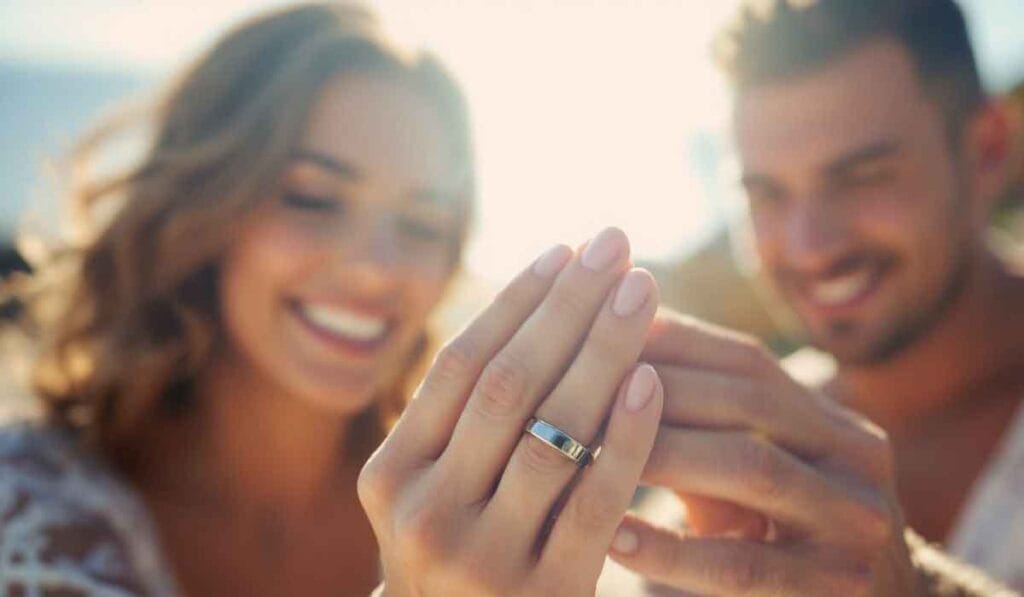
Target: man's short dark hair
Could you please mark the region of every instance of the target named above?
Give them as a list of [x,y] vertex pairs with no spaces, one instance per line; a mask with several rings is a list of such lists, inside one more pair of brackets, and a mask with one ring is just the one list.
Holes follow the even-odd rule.
[[874,40],[891,39],[899,43],[908,51],[924,89],[940,103],[953,133],[957,134],[966,118],[985,100],[963,14],[953,0],[747,0],[742,5],[735,19],[721,34],[715,44],[716,59],[737,90],[783,80],[816,70]]

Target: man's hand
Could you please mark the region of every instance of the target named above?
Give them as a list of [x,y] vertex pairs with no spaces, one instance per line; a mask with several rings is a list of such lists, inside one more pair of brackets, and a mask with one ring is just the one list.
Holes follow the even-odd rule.
[[655,365],[665,386],[664,418],[644,475],[644,483],[672,488],[685,499],[697,532],[681,535],[629,516],[622,524],[612,555],[617,561],[657,583],[700,594],[745,595],[912,595],[917,592],[916,578],[903,537],[904,524],[895,497],[892,451],[885,434],[871,422],[794,381],[765,349],[750,339],[665,312],[656,321],[642,358]]

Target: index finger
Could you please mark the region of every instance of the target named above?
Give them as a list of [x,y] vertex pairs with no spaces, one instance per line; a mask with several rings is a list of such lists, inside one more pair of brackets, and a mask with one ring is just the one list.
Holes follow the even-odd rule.
[[[666,391],[664,420],[667,424],[724,429],[750,429],[763,434],[798,453],[818,456],[835,442],[835,434],[846,430],[837,425],[837,418],[827,415],[828,406],[819,404],[816,396],[803,396],[807,392],[790,392],[796,383],[788,378],[763,347],[751,337],[667,310],[661,310],[653,323],[641,358],[655,365],[664,381]],[[794,393],[807,400],[792,399]]]
[[613,541],[611,555],[617,562],[650,580],[666,586],[699,594],[762,596],[789,595],[863,595],[870,585],[870,577],[857,569],[845,569],[840,565],[808,557],[794,547],[728,539],[682,536],[668,529],[660,528],[632,515],[627,515]]
[[492,303],[470,322],[467,327],[442,348],[389,437],[389,443],[407,456],[422,460],[433,460],[444,450],[467,399],[482,370],[540,304],[551,288],[558,274],[572,258],[574,252],[566,245],[556,245],[541,256],[497,294]]
[[666,309],[660,309],[653,323],[641,359],[654,364],[666,364],[706,368],[726,373],[740,373],[751,374],[763,372],[767,353],[757,340],[752,337]]
[[663,309],[654,322],[641,358],[656,365],[666,385],[665,421],[670,424],[753,430],[804,456],[833,458],[876,480],[885,479],[889,473],[887,445],[882,431],[864,417],[809,389],[790,377],[771,354],[755,338]]
[[756,432],[805,459],[812,460],[829,457],[873,479],[886,477],[885,453],[887,449],[884,434],[864,418],[821,395],[804,388],[797,382],[782,375],[769,379],[727,374],[695,368],[662,365],[656,367],[664,383],[666,396],[663,423],[670,425],[728,430],[744,429]]

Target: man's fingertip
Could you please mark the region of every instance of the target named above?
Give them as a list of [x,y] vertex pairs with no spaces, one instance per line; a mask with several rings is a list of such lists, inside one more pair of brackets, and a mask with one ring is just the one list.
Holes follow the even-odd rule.
[[612,550],[616,553],[622,555],[631,555],[635,553],[639,550],[639,537],[636,532],[621,525],[616,533],[611,545]]

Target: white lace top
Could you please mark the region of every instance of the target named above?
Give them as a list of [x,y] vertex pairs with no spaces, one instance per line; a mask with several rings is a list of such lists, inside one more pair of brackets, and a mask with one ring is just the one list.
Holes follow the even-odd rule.
[[177,594],[172,577],[162,558],[154,527],[139,498],[100,463],[85,456],[65,434],[30,423],[8,423],[0,426],[0,594],[29,596],[56,595],[122,596],[135,595],[169,596]]

